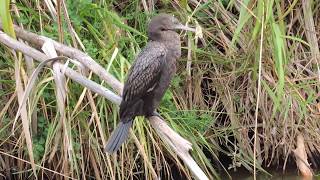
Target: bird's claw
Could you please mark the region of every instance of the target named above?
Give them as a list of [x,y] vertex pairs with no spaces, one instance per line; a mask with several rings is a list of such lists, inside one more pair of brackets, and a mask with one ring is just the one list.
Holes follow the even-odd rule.
[[148,117],[156,116],[160,118],[161,119],[163,119],[160,114],[156,111],[155,111],[149,116]]

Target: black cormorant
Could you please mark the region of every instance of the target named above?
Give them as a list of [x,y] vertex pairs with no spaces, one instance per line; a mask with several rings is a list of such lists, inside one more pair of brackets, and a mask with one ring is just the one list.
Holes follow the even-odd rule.
[[105,149],[108,153],[112,153],[118,150],[121,145],[127,138],[134,119],[137,116],[143,116],[147,117],[155,115],[156,110],[176,71],[176,61],[181,55],[181,50],[180,35],[174,31],[179,29],[193,31],[195,30],[181,24],[174,16],[166,14],[160,14],[160,15],[153,17],[150,22],[148,28],[148,36],[149,40],[147,44],[138,55],[131,67],[124,86],[122,100],[120,107],[120,121],[108,141]]

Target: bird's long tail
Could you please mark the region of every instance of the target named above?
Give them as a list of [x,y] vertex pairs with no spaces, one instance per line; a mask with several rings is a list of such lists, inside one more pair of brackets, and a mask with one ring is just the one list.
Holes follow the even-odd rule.
[[116,152],[127,138],[128,138],[130,126],[131,128],[133,121],[132,119],[128,121],[120,121],[116,128],[111,135],[111,138],[110,136],[106,146],[105,151],[109,153],[110,154]]

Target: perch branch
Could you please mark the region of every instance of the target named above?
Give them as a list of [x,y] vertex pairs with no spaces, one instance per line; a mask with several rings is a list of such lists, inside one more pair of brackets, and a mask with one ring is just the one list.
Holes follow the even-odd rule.
[[[95,61],[89,56],[85,53],[79,50],[65,45],[51,39],[44,36],[41,36],[31,32],[24,30],[18,26],[14,25],[14,29],[16,34],[18,38],[22,39],[38,47],[38,48],[42,47],[44,43],[48,40],[52,42],[56,50],[60,53],[72,59],[76,59],[89,69],[94,73],[104,80],[115,90],[121,95],[123,86],[121,82],[120,82]],[[2,30],[2,24],[0,21],[0,27]]]
[[[59,63],[60,68],[64,69],[65,71],[64,72],[69,78],[90,89],[94,89],[94,92],[98,93],[112,102],[116,104],[120,104],[121,100],[121,98],[114,93],[108,89],[94,82],[89,80],[83,76],[79,73],[68,67],[65,67],[64,64]],[[43,53],[16,40],[10,37],[6,34],[4,32],[0,31],[0,42],[5,45],[11,48],[19,51],[41,62],[48,60],[49,59],[51,59]]]
[[[188,151],[192,149],[191,143],[183,138],[169,127],[161,118],[154,116],[149,118],[150,122],[152,126],[163,140],[165,142],[171,147],[184,162],[189,168],[194,175],[196,179],[207,180],[208,178],[191,156]],[[107,72],[97,63],[91,58],[84,53],[78,50],[61,44],[54,41],[54,45],[57,51],[64,55],[72,58],[77,59],[81,62],[91,70],[107,82],[112,88],[116,90],[120,93],[123,86],[119,81]],[[65,75],[82,85],[104,97],[114,103],[119,105],[121,101],[121,97],[115,94],[111,91],[96,83],[86,78],[80,74],[70,68],[66,67],[60,63],[61,69],[65,68]],[[13,39],[4,33],[5,32],[0,31],[0,43],[1,43],[13,49],[20,51],[25,54],[41,62],[50,58],[39,51]],[[33,33],[27,32],[18,27],[14,26],[18,37],[37,45],[39,46],[43,45],[44,39],[50,39],[45,37],[37,35]],[[1,29],[1,22],[0,27]]]

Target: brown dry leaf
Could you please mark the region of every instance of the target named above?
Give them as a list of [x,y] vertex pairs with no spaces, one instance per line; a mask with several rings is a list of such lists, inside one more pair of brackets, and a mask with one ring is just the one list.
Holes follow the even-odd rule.
[[16,89],[16,93],[17,91],[19,105],[22,105],[21,110],[21,115],[23,130],[24,136],[26,140],[27,147],[31,165],[32,167],[33,172],[35,175],[35,176],[37,180],[36,172],[36,168],[34,160],[33,150],[31,136],[28,117],[28,112],[26,106],[26,104],[22,104],[23,96],[24,92],[21,80],[20,73],[20,65],[19,60],[17,56],[15,51],[12,51],[15,61],[15,71]]

